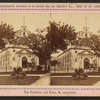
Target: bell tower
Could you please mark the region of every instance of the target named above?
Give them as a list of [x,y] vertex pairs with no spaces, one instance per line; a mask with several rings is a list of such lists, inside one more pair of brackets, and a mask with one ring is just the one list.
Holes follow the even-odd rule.
[[86,16],[85,21],[85,25],[82,30],[83,31],[79,31],[77,37],[77,38],[81,39],[79,38],[90,38],[90,37],[92,34],[93,33],[89,31],[89,27],[87,25],[87,20],[88,20]]
[[27,27],[25,21],[25,15],[23,18],[23,26],[22,24],[21,29],[16,31],[16,37],[27,37],[30,36],[28,35],[32,33],[27,29]]

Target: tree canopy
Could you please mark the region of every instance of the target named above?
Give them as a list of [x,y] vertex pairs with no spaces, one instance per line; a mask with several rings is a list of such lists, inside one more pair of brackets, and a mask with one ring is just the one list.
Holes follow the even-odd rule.
[[62,26],[61,23],[51,22],[49,22],[49,27],[47,27],[47,33],[46,37],[48,42],[50,43],[51,47],[50,47],[52,52],[54,52],[58,49],[64,50],[65,49],[66,49],[69,44],[73,42],[74,39],[75,41],[76,37],[76,33],[74,27],[70,26],[67,24],[65,26],[64,22]]
[[37,30],[38,34],[34,34],[34,33],[31,34],[27,37],[23,37],[18,39],[13,42],[15,43],[25,45],[32,49],[34,54],[35,54],[40,58],[41,62],[45,62],[46,60],[50,59],[50,56],[52,53],[57,51],[57,49],[61,49],[62,50],[66,49],[69,44],[69,43],[74,42],[72,41],[76,39],[76,35],[74,27],[72,27],[68,25],[61,25],[61,23],[51,22],[49,22],[49,26],[46,28],[42,30],[40,29]]
[[88,37],[79,39],[74,41],[73,45],[80,46],[88,47],[92,49],[92,51],[93,49],[95,53],[100,56],[100,36],[95,34],[91,35],[88,39]]
[[6,43],[10,42],[11,39],[13,39],[15,34],[14,35],[15,31],[14,33],[14,28],[12,27],[13,26],[6,23],[1,23],[0,26],[0,48],[4,48]]
[[14,32],[15,34],[14,29],[15,28],[11,27],[13,26],[6,23],[1,23],[0,26],[0,37],[3,38],[10,40],[8,39],[13,39],[14,37]]
[[[38,29],[39,34],[35,35],[35,36],[32,34],[28,37],[30,41],[29,46],[31,49],[32,47],[33,52],[39,56],[39,57],[42,61],[46,61],[46,60],[50,59],[52,53],[57,51],[58,49],[65,50],[69,44],[73,42],[76,38],[76,33],[74,27],[67,25],[61,25],[61,23],[51,22],[49,22],[49,26],[45,29],[44,28],[42,32],[42,30],[39,31]],[[42,33],[46,33],[46,35],[45,35]]]

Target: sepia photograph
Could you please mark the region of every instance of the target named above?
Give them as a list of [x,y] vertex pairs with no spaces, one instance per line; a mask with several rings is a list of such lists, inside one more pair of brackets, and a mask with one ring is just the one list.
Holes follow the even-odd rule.
[[40,85],[49,86],[100,86],[100,14],[98,13],[0,13],[0,85],[33,85],[42,86]]

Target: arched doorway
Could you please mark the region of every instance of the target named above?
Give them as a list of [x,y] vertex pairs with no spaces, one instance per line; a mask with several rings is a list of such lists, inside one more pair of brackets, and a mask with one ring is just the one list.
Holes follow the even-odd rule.
[[90,59],[86,58],[84,60],[84,69],[89,69],[89,60]]
[[27,68],[27,59],[28,58],[24,57],[22,59],[22,66],[23,68]]

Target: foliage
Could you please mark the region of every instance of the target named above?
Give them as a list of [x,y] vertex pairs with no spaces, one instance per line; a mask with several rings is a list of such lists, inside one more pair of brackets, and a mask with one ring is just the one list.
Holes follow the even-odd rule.
[[1,38],[5,38],[9,40],[9,39],[13,39],[14,37],[14,30],[13,32],[14,28],[12,27],[13,26],[6,23],[1,23],[0,28],[0,36]]
[[12,43],[19,45],[19,44],[27,46],[31,49],[32,49],[33,53],[34,54],[38,56],[40,60],[40,62],[41,64],[46,62],[43,62],[50,58],[50,49],[48,43],[46,41],[46,37],[41,34],[35,34],[33,33],[31,34],[27,37],[23,37],[16,39],[13,40]]
[[47,41],[46,42],[46,37],[41,34],[36,34],[38,35],[32,34],[30,36],[29,34],[28,40],[29,38],[29,42],[30,42],[28,46],[32,49],[34,54],[35,54],[39,57],[41,65],[43,62],[44,64],[47,59],[50,59],[50,47]]
[[93,73],[95,71],[97,67],[97,62],[96,64],[95,59],[92,64],[90,62],[89,65],[89,70],[91,71],[92,69]]
[[42,71],[42,66],[38,65],[37,67],[36,65],[37,71]]
[[23,37],[18,39],[13,42],[15,43],[25,45],[32,49],[33,53],[37,55],[38,56],[40,61],[39,60],[40,64],[46,64],[46,61],[50,59],[51,57],[51,55],[52,53],[57,51],[57,49],[61,49],[62,50],[66,49],[69,44],[73,42],[73,40],[77,39],[76,38],[76,35],[74,27],[67,25],[61,25],[61,23],[51,22],[50,22],[48,27],[46,29],[40,30],[42,29],[37,29],[38,34],[34,34],[34,33],[31,34],[27,37]]
[[20,78],[22,78],[27,75],[23,72],[23,71],[21,67],[17,67],[19,68],[14,68],[12,74],[11,72],[11,76],[12,76],[17,79]]
[[33,69],[35,66],[35,64],[30,62],[27,62],[27,67],[29,71],[29,68],[32,72],[33,70]]
[[91,48],[93,51],[94,49],[95,54],[99,55],[100,57],[100,44],[99,46],[100,42],[100,36],[94,34],[89,37],[91,38],[86,37],[88,38],[81,38],[77,40],[76,39],[73,43],[73,45],[79,46],[83,46]]
[[13,39],[15,34],[14,29],[15,28],[11,27],[13,26],[6,23],[1,23],[0,26],[0,48],[4,48],[6,43],[8,43]]
[[74,27],[67,25],[69,24],[63,25],[65,24],[61,25],[61,23],[51,22],[49,22],[49,27],[47,27],[47,32],[46,37],[49,44],[50,42],[50,48],[52,49],[49,49],[53,52],[54,52],[58,49],[64,50],[65,49],[66,49],[69,44],[73,42],[74,39],[75,41],[76,37],[76,33]]
[[22,45],[27,46],[29,42],[27,37],[19,37],[21,38],[16,38],[12,39],[11,44],[20,45]]
[[1,37],[0,39],[0,49],[4,48],[6,44],[6,42],[4,42],[4,41]]
[[[40,64],[41,62],[45,63],[49,58],[50,60],[50,55],[54,52],[55,52],[59,49],[63,50],[67,48],[67,46],[71,43],[76,39],[76,35],[74,27],[72,27],[68,25],[61,25],[61,23],[51,22],[49,22],[49,26],[45,29],[41,30],[38,29],[39,34],[37,35],[36,39],[39,39],[35,41],[34,42],[32,36],[29,37],[32,42],[33,40],[32,44],[30,41],[31,45],[32,46],[30,46],[34,52],[34,53],[38,55],[40,59]],[[44,35],[45,34],[47,35]]]
[[90,38],[82,38],[80,39],[79,39],[75,41],[74,41],[73,45],[79,46],[92,47],[92,42]]
[[86,77],[89,77],[87,75],[82,68],[78,68],[80,69],[75,69],[75,71],[72,77],[79,79],[86,79]]
[[51,66],[54,66],[58,64],[58,61],[56,60],[52,60],[51,62],[50,60]]

